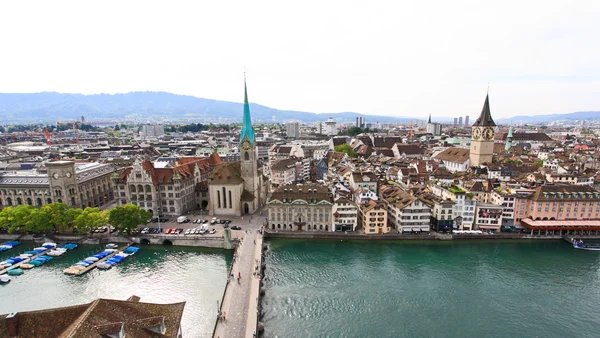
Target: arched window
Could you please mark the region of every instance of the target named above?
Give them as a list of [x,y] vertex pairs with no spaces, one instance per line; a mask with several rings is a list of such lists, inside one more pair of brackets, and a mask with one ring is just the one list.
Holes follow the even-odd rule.
[[17,201],[17,205],[22,205],[22,200],[19,196],[16,201]]
[[145,189],[147,193],[151,192],[151,186],[149,185],[147,185],[146,184]]
[[217,190],[217,196],[218,208],[221,208],[221,201],[220,192],[221,191]]
[[52,204],[52,202],[51,198],[47,198],[47,204]]
[[36,203],[36,204],[38,207],[42,206],[42,200],[41,198],[37,198]]
[[247,161],[249,161],[249,153],[247,150],[244,155],[244,159]]
[[71,203],[72,207],[75,207],[76,206],[76,202],[75,197],[71,197]]
[[275,227],[275,224],[272,224],[272,228],[274,231]]
[[232,194],[230,189],[228,192],[229,203],[229,207],[231,210],[232,206]]
[[322,224],[319,226],[319,230],[323,230],[323,225]]
[[26,202],[27,200],[27,205],[32,205],[33,203],[32,204],[32,199],[31,198],[27,198]]
[[6,200],[6,204],[9,206],[12,206],[12,200],[9,196]]
[[226,191],[225,187],[222,187],[222,192],[223,204],[223,208],[227,208],[227,204]]
[[170,212],[175,212],[175,208],[174,207],[170,207]]
[[280,229],[281,227],[280,223],[279,225],[278,223],[277,228]]

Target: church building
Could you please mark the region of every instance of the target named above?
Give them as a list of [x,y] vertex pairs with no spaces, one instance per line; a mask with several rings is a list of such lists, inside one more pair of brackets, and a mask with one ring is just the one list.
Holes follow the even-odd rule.
[[485,102],[481,114],[472,126],[472,136],[470,148],[470,165],[478,167],[486,163],[491,164],[493,159],[494,137],[495,130],[496,125],[491,116],[489,104],[489,95],[486,96]]
[[208,185],[209,195],[209,214],[217,216],[239,216],[253,213],[265,203],[267,190],[267,178],[263,175],[262,166],[258,161],[258,154],[255,139],[254,130],[252,126],[246,86],[244,81],[245,97],[243,119],[243,125],[241,130],[239,144],[240,162],[225,162],[215,169],[209,177]]

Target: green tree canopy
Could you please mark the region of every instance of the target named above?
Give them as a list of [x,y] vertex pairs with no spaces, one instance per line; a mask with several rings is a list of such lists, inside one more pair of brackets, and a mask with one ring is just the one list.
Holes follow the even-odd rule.
[[108,211],[102,211],[98,208],[87,207],[83,210],[79,209],[80,211],[78,216],[74,220],[74,224],[77,228],[79,232],[88,232],[92,228],[96,228],[102,226],[106,224],[108,220]]
[[145,224],[151,216],[150,212],[144,210],[140,208],[136,205],[130,204],[125,205],[116,207],[110,210],[108,215],[108,219],[109,223],[119,230],[120,232],[129,234],[133,230],[141,224]]
[[346,153],[349,157],[354,158],[356,157],[356,153],[353,149],[349,144],[340,144],[342,145],[335,146],[334,149],[337,152],[341,152]]

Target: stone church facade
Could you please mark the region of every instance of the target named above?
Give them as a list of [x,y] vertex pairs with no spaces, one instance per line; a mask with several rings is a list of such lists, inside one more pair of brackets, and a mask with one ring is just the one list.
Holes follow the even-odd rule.
[[220,164],[209,177],[208,187],[209,193],[209,214],[217,216],[239,216],[247,214],[252,214],[265,203],[267,191],[267,179],[263,174],[262,166],[259,162],[254,132],[251,121],[246,85],[245,83],[245,94],[243,124],[239,140],[240,161]]

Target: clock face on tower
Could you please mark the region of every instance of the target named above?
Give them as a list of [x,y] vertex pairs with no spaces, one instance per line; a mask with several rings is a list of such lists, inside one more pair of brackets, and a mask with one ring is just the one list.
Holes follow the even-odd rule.
[[475,140],[479,140],[481,136],[481,129],[478,127],[477,127],[473,129],[472,138]]
[[486,128],[483,133],[483,136],[485,140],[493,140],[494,136],[494,132],[492,128]]
[[245,139],[242,143],[242,149],[244,150],[248,150],[250,149],[250,145],[248,141],[246,140]]

